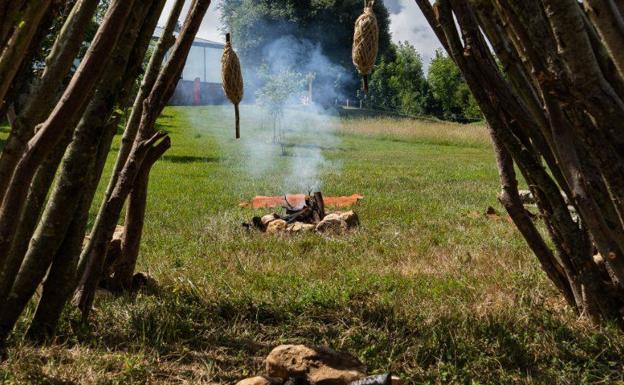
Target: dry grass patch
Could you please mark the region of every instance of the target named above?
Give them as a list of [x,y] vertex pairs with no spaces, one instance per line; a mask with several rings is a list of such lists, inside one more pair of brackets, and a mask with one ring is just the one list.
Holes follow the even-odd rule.
[[415,140],[429,143],[470,146],[484,146],[490,144],[490,139],[485,125],[481,123],[473,124],[462,124],[446,122],[409,119],[380,118],[370,119],[361,119],[356,118],[337,121],[334,126],[338,132],[344,134],[395,139]]

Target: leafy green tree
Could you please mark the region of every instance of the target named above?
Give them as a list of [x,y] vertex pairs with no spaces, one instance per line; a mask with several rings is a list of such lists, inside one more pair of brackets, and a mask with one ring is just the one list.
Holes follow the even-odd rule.
[[425,102],[428,88],[424,76],[422,58],[411,44],[406,42],[393,45],[389,55],[384,55],[375,69],[371,78],[371,98],[374,107],[395,110],[405,114],[418,115],[426,113]]
[[398,99],[395,90],[391,85],[391,80],[394,70],[393,62],[389,61],[387,57],[384,56],[376,67],[371,77],[369,84],[369,90],[370,106],[374,108],[389,110],[398,110]]
[[288,103],[292,101],[302,94],[305,88],[306,76],[289,68],[283,69],[277,72],[273,72],[265,65],[260,68],[259,72],[260,76],[264,81],[264,85],[256,91],[256,99],[259,105],[265,108],[271,117],[273,124],[273,142],[282,142],[283,134],[281,123],[284,113],[284,109]]
[[440,105],[443,119],[457,121],[466,121],[477,120],[481,118],[481,113],[457,66],[450,57],[440,50],[438,50],[430,65],[427,80],[430,86],[433,97],[437,100]]

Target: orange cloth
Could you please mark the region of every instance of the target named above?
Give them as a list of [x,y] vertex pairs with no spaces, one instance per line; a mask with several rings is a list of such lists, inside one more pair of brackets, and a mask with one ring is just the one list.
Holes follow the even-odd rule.
[[[262,208],[279,207],[286,206],[286,202],[284,196],[275,196],[271,197],[263,196],[257,196],[248,202],[242,202],[240,206],[243,207],[247,207],[255,209]],[[365,197],[359,194],[354,194],[350,196],[334,197],[325,197],[323,198],[325,206],[340,207],[348,207],[356,204]],[[302,194],[290,194],[286,196],[286,198],[291,206],[296,207],[300,207],[304,204],[306,195]]]

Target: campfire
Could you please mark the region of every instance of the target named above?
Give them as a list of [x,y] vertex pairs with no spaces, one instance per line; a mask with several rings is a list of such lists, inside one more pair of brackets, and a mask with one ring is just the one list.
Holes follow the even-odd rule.
[[[342,233],[359,225],[358,215],[353,210],[328,212],[326,206],[326,202],[321,192],[316,192],[312,194],[277,197],[257,197],[251,202],[280,202],[284,212],[283,214],[273,213],[254,217],[250,223],[244,223],[243,226],[249,229],[254,229],[273,234],[279,233],[322,232]],[[338,198],[334,197],[327,200],[331,203],[345,201],[346,197]],[[356,199],[350,199],[355,203],[363,197],[358,195]],[[268,207],[272,206],[267,204],[259,207]],[[337,206],[345,207],[343,205],[337,204]],[[251,207],[256,206],[252,203]]]

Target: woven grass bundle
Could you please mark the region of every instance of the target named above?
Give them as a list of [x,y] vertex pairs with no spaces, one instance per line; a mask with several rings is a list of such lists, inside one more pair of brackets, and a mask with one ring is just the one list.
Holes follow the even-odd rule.
[[352,53],[353,62],[359,73],[363,76],[364,84],[364,91],[368,94],[368,77],[371,73],[376,61],[379,45],[379,28],[377,20],[373,10],[374,0],[365,0],[365,5],[363,14],[356,20]]
[[239,105],[243,97],[244,91],[244,86],[240,63],[239,59],[232,46],[229,32],[226,36],[226,43],[221,61],[222,67],[222,78],[223,88],[227,97],[235,106],[236,124],[236,138],[240,139],[240,124]]

